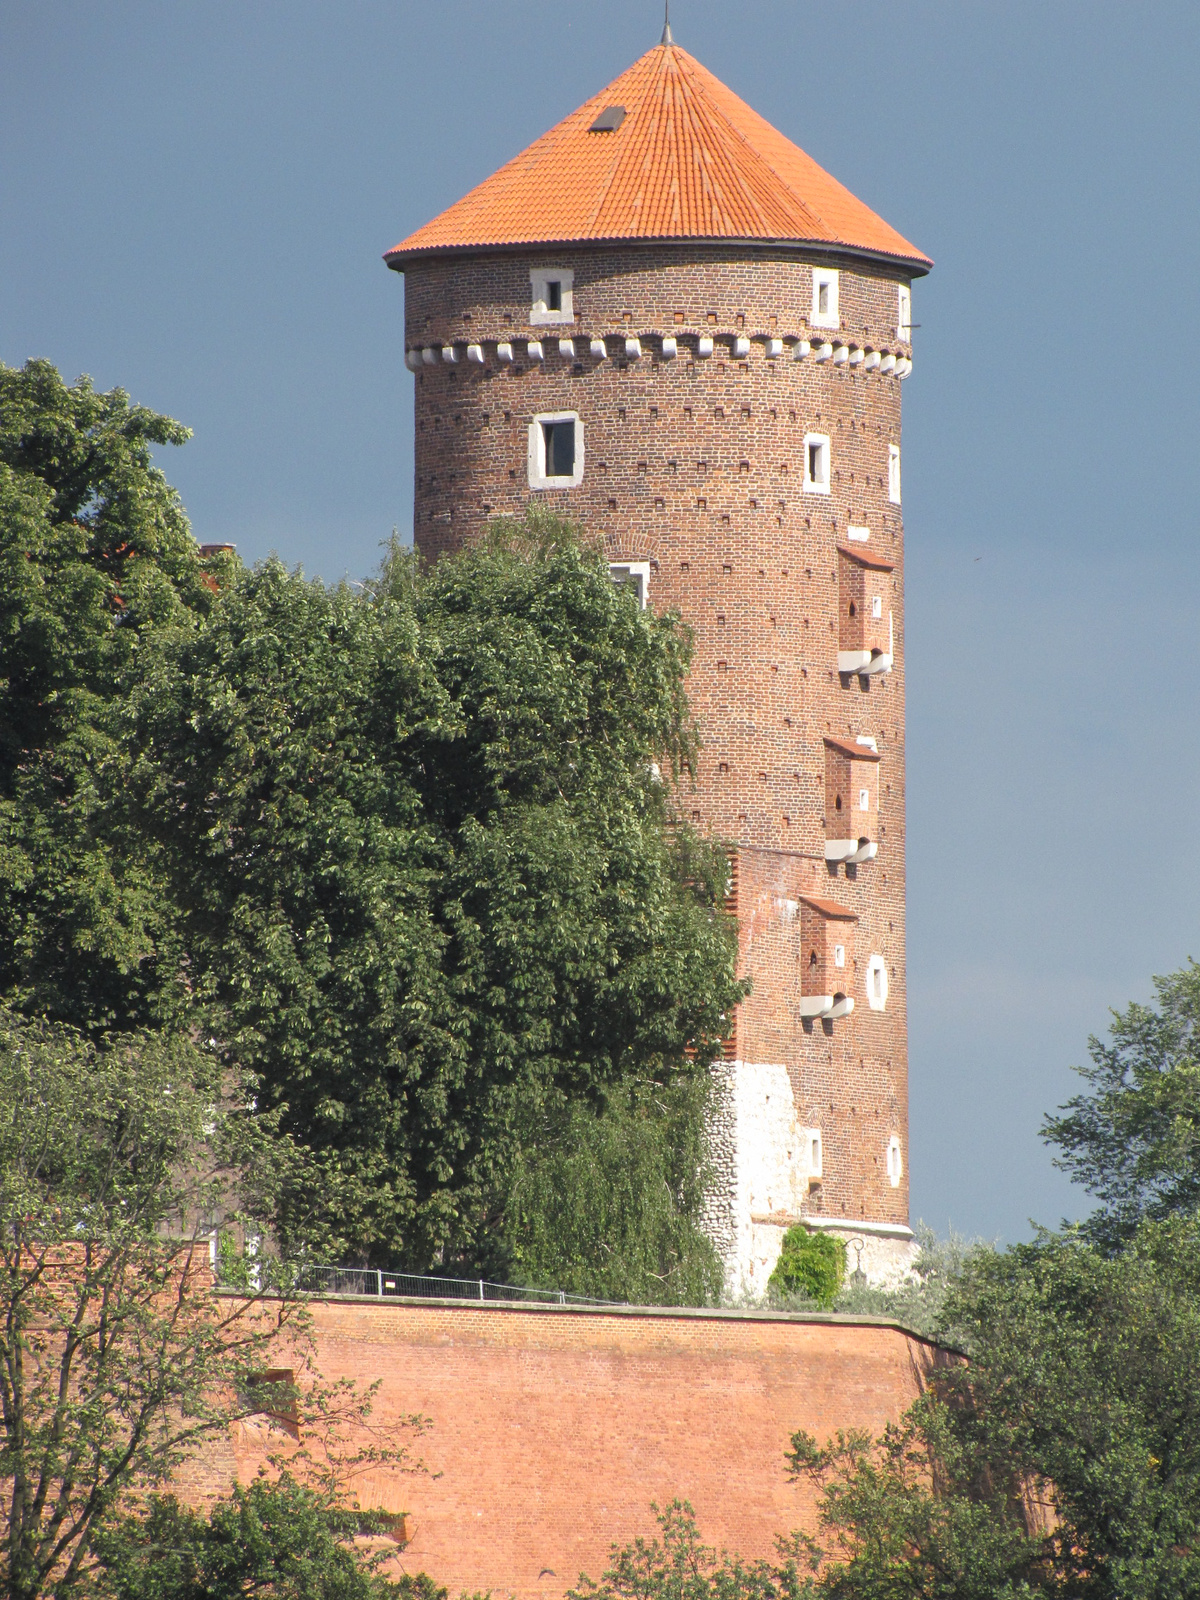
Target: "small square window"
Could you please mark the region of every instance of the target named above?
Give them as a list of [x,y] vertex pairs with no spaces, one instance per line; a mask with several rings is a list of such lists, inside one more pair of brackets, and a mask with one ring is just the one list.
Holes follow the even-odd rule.
[[584,461],[583,425],[576,412],[538,414],[530,424],[528,443],[528,479],[530,488],[536,490],[574,487],[582,480]]
[[899,445],[889,445],[888,462],[888,490],[890,503],[901,504],[901,484],[900,451]]
[[804,477],[803,488],[805,492],[829,494],[830,490],[830,442],[828,436],[809,434],[804,439]]
[[640,607],[645,609],[648,599],[648,589],[650,570],[650,562],[619,562],[609,564],[610,577],[616,587],[629,589],[636,597]]
[[823,268],[813,268],[813,290],[811,323],[814,327],[835,328],[840,326],[839,305],[839,274],[837,269]]
[[907,342],[911,340],[911,288],[906,285],[900,285],[898,289],[898,311],[897,334],[900,339]]
[[531,294],[530,324],[534,325],[574,323],[573,296],[573,273],[568,268],[530,268]]

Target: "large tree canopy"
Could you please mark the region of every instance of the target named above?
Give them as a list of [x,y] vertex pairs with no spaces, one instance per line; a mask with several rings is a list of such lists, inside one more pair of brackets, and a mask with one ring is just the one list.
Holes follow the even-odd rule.
[[139,647],[148,634],[205,613],[215,580],[201,562],[177,496],[151,462],[152,445],[181,444],[189,435],[178,423],[131,403],[122,390],[98,395],[85,377],[68,387],[49,363],[31,360],[21,371],[0,366],[0,993],[92,1028],[135,1023],[150,1017],[161,994],[162,976],[156,956],[165,931],[165,910],[136,841],[124,834],[106,795],[119,759],[112,738],[111,711],[137,673]]
[[370,593],[306,583],[275,563],[240,577],[215,601],[205,629],[163,635],[129,704],[133,786],[177,907],[189,964],[235,1058],[259,1076],[266,1105],[286,1107],[283,1126],[322,1153],[339,1226],[359,1251],[394,1262],[504,1264],[503,1220],[513,1165],[555,1142],[571,1107],[596,1115],[655,1084],[665,1095],[713,1059],[735,998],[732,931],[721,910],[724,864],[673,826],[674,775],[690,751],[683,682],[687,648],[675,623],[646,613],[611,585],[604,562],[562,527],[504,534],[423,576],[399,553]]

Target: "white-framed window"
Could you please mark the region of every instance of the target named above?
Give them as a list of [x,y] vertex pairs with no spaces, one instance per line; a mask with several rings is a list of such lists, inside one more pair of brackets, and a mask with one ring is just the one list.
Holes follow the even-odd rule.
[[844,968],[845,964],[845,946],[837,943],[834,947],[834,964],[835,968]]
[[809,1149],[809,1179],[821,1179],[823,1170],[823,1157],[821,1132],[817,1129],[809,1129],[808,1133]]
[[868,527],[862,526],[848,525],[847,530],[847,536],[850,542],[869,542],[870,536],[870,531]]
[[885,1009],[888,996],[888,976],[885,962],[881,954],[875,953],[870,956],[867,968],[866,984],[868,1005],[873,1011],[881,1011]]
[[902,284],[898,288],[898,307],[897,334],[900,339],[906,342],[910,342],[912,329],[911,316],[911,287]]
[[889,1140],[887,1151],[887,1170],[889,1181],[892,1187],[898,1187],[901,1181],[903,1170],[901,1146],[898,1136],[893,1135]]
[[901,476],[900,449],[899,445],[891,444],[888,450],[888,491],[890,503],[901,504]]
[[610,578],[617,587],[630,587],[636,595],[640,607],[645,608],[648,602],[648,589],[651,563],[647,562],[609,562]]
[[867,813],[870,809],[870,790],[867,788],[860,788],[859,793],[859,810]]
[[803,490],[807,492],[828,494],[830,490],[830,440],[827,435],[809,434],[804,437],[804,467]]
[[582,420],[575,411],[537,414],[529,424],[528,443],[528,481],[530,489],[537,490],[574,487],[582,480],[584,466],[584,437]]
[[573,296],[573,273],[571,269],[550,267],[530,268],[531,290],[531,304],[530,323],[534,325],[574,323]]
[[839,273],[837,269],[814,267],[811,326],[822,328],[838,328],[840,324],[838,304],[839,290]]
[[871,597],[871,618],[879,621],[882,617],[883,601],[882,596],[877,595]]

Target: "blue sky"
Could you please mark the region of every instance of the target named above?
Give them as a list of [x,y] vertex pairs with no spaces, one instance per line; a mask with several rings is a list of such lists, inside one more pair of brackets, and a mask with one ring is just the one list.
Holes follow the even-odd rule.
[[[675,38],[937,261],[915,293],[916,370],[905,386],[905,515],[908,545],[910,1157],[913,1218],[1008,1239],[1080,1207],[1037,1136],[1041,1115],[1072,1091],[1071,1070],[1113,1006],[1151,997],[1151,977],[1200,954],[1198,804],[1200,391],[1196,371],[1200,292],[1200,7],[1187,3],[924,3],[674,0]],[[656,0],[490,0],[134,4],[0,3],[0,357],[12,365],[37,354],[184,420],[196,437],[164,460],[202,540],[232,540],[248,560],[272,551],[328,579],[366,574],[392,528],[411,530],[411,388],[402,360],[402,283],[379,256],[611,79],[659,37]]]

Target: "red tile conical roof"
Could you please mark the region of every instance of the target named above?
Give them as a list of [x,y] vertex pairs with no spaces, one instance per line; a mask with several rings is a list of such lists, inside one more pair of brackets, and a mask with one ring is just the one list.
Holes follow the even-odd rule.
[[[391,249],[384,258],[394,268],[425,254],[580,241],[730,239],[817,244],[891,258],[921,273],[933,263],[677,45],[666,43],[650,50],[617,79],[450,208]],[[613,130],[592,132],[592,124],[611,106],[626,113]]]

